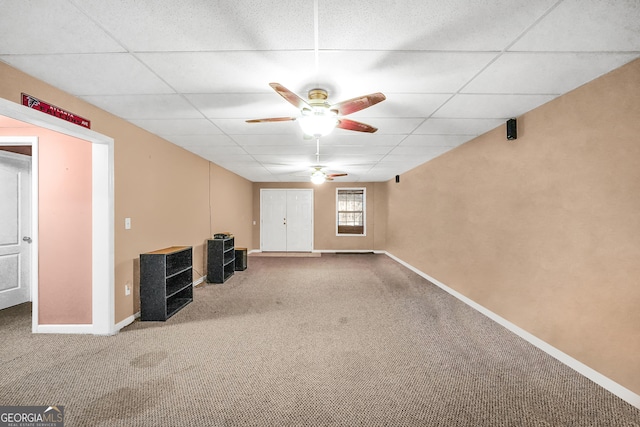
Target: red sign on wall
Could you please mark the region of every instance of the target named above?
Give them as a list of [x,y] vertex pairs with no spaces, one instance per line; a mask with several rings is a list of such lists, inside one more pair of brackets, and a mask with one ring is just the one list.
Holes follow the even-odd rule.
[[90,129],[90,121],[84,118],[64,110],[57,107],[25,93],[22,93],[22,105],[35,109],[78,125]]

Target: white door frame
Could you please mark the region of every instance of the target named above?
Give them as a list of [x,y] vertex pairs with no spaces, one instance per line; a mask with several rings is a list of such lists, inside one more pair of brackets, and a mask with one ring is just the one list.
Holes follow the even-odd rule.
[[32,211],[33,244],[32,249],[32,333],[83,333],[101,335],[110,335],[117,332],[115,322],[114,265],[114,139],[77,125],[7,100],[0,97],[0,115],[19,120],[43,128],[88,141],[92,144],[92,325],[39,325],[38,320],[38,273],[37,269],[38,237],[37,223],[38,175],[38,141],[32,137],[26,137],[19,143],[19,137],[4,137],[0,142],[4,145],[32,145]]

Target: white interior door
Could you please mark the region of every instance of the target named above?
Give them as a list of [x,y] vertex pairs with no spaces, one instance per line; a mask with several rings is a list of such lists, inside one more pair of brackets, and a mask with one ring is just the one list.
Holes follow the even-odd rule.
[[312,251],[313,247],[313,189],[261,189],[261,250],[281,252],[293,251],[306,252]]
[[261,251],[286,251],[287,243],[287,227],[286,223],[287,207],[286,190],[262,190],[261,191]]
[[31,301],[30,272],[31,264],[30,260],[31,226],[30,200],[31,184],[31,161],[29,157],[0,150],[0,309]]
[[312,190],[305,190],[287,190],[287,251],[306,252],[312,251],[313,247],[313,194]]

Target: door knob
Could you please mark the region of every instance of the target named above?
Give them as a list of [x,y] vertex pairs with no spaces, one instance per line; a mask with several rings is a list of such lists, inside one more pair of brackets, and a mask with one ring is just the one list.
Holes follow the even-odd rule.
[[22,240],[28,243],[32,243],[32,239],[30,237],[26,236],[22,238]]

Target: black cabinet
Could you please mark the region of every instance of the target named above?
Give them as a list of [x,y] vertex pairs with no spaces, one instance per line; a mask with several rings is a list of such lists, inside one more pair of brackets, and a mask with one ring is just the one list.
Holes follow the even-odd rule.
[[207,240],[207,282],[214,283],[223,283],[234,274],[235,268],[235,261],[234,238],[230,237],[222,239],[211,239]]
[[140,298],[141,310],[140,317],[142,321],[164,321],[188,304],[193,301],[192,246],[175,246],[140,255]]

